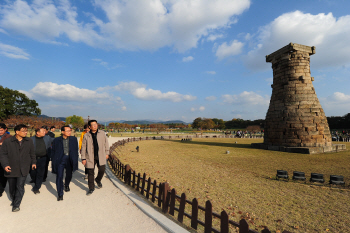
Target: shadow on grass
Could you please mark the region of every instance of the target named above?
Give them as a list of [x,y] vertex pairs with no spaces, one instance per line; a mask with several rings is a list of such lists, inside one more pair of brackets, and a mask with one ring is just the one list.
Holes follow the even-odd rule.
[[163,140],[176,143],[188,144],[199,145],[217,146],[224,147],[242,148],[247,149],[255,149],[251,147],[251,144],[244,144],[226,143],[214,142],[210,142],[192,141],[187,141],[175,140],[163,139]]

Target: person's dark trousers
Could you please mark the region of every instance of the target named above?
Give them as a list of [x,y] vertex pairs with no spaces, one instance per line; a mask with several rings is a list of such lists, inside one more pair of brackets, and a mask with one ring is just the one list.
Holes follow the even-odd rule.
[[50,160],[47,156],[46,164],[45,162],[45,168],[43,180],[46,180],[47,178],[48,172],[48,168]]
[[5,190],[6,185],[7,181],[7,177],[4,176],[4,170],[1,165],[0,163],[0,194],[2,194]]
[[88,168],[85,168],[85,174],[88,174]]
[[[56,186],[58,194],[58,196],[63,196],[63,186],[69,186],[70,183],[72,178],[72,165],[70,161],[69,156],[64,155],[62,159],[62,161],[58,166],[58,168],[56,178]],[[65,184],[63,185],[64,168],[66,171]]]
[[26,179],[26,175],[25,177],[8,177],[9,189],[9,193],[12,200],[13,209],[14,208],[20,207],[20,205],[25,191],[24,187]]
[[35,183],[34,188],[33,186],[33,191],[36,191],[40,189],[43,181],[45,169],[47,158],[46,156],[42,157],[37,157],[36,169],[30,171],[30,175],[32,179]]
[[97,164],[98,169],[98,173],[96,179],[96,181],[101,182],[102,179],[105,172],[105,165],[100,166],[98,160],[95,160],[94,164],[94,168],[87,168],[88,172],[88,185],[90,190],[94,190],[95,186],[94,181],[94,173],[95,165]]

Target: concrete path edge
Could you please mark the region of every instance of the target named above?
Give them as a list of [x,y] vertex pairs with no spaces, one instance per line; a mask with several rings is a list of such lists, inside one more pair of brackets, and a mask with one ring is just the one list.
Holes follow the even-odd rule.
[[128,186],[126,185],[116,177],[107,164],[105,172],[114,185],[122,191],[136,206],[148,216],[154,220],[157,223],[164,229],[169,232],[174,233],[189,233],[189,231],[188,231],[173,221],[163,214],[154,209],[147,201],[133,192],[129,190]]

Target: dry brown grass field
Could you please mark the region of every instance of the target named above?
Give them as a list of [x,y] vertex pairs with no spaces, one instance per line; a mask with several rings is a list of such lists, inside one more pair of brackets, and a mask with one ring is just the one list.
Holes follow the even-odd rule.
[[[172,188],[176,188],[178,195],[185,192],[188,199],[198,198],[200,205],[205,206],[205,201],[210,200],[213,205],[213,211],[220,213],[223,209],[228,212],[232,220],[239,221],[241,217],[246,217],[251,228],[261,231],[265,225],[273,232],[281,232],[285,230],[293,232],[350,232],[350,187],[342,188],[328,186],[329,175],[343,175],[347,186],[350,184],[350,154],[349,150],[342,152],[311,155],[280,152],[255,149],[250,148],[251,143],[262,142],[262,139],[244,139],[226,138],[224,139],[193,139],[193,141],[181,142],[181,140],[153,140],[130,143],[118,150],[118,157],[125,164],[130,164],[132,169],[160,182],[169,182]],[[322,185],[310,184],[309,182],[279,181],[274,179],[277,169],[287,170],[291,177],[293,171],[304,171],[308,180],[312,171],[325,174],[326,183]],[[140,146],[140,153],[136,152],[135,146]],[[350,143],[345,143],[349,149]],[[231,151],[227,155],[226,151]]]

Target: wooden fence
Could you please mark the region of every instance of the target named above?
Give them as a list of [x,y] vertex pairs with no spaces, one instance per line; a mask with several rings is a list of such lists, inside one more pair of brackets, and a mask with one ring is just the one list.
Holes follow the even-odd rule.
[[[147,178],[145,173],[142,175],[131,168],[128,164],[124,165],[112,152],[116,150],[118,146],[122,146],[129,142],[144,140],[156,140],[168,138],[174,138],[174,136],[159,136],[155,137],[150,137],[130,138],[119,141],[113,144],[110,148],[109,164],[111,165],[112,169],[118,178],[133,188],[147,199],[162,209],[163,213],[167,213],[175,217],[177,213],[177,220],[182,223],[183,223],[185,217],[189,218],[193,229],[197,230],[199,225],[204,226],[204,233],[209,233],[213,232],[218,233],[228,233],[230,228],[239,229],[239,233],[259,233],[258,231],[250,229],[247,222],[244,218],[237,222],[230,220],[226,211],[224,210],[219,214],[212,211],[212,205],[210,201],[206,201],[205,207],[199,205],[197,199],[187,200],[185,192],[179,196],[175,189],[170,190],[169,183],[166,182],[157,184],[156,180],[152,181],[151,176]],[[213,228],[213,221],[214,217],[220,221],[220,229]],[[198,218],[200,211],[204,212],[204,222]],[[260,233],[272,233],[266,226]],[[186,205],[190,205],[191,213],[184,212]],[[175,138],[189,138],[189,136],[182,137],[177,135]],[[220,137],[228,137],[231,135],[220,135]],[[281,233],[291,233],[288,231],[284,231]]]

